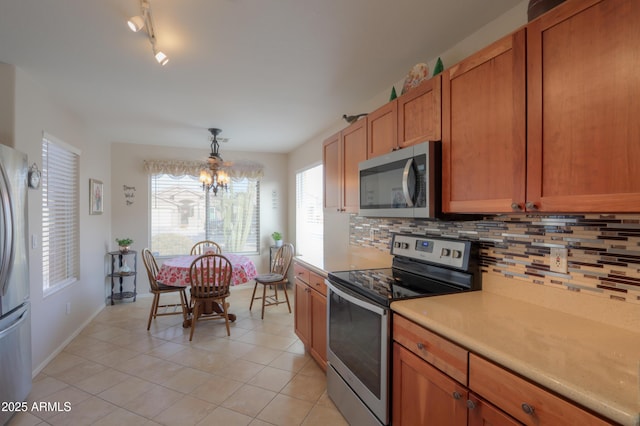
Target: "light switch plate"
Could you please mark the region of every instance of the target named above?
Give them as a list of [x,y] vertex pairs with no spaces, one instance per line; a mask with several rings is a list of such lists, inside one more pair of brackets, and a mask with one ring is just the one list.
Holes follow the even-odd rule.
[[567,261],[568,251],[566,248],[551,248],[550,253],[550,271],[557,272],[566,274],[568,271]]

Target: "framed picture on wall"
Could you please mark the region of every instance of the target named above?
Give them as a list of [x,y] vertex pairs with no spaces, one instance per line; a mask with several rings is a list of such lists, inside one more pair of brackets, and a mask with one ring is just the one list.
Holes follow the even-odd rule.
[[89,179],[90,199],[90,214],[94,215],[103,214],[103,182],[95,179]]

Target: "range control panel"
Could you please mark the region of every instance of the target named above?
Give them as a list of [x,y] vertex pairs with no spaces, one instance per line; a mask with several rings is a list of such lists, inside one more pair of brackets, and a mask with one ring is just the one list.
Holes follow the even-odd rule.
[[435,264],[449,266],[460,269],[467,269],[471,250],[471,242],[444,238],[414,235],[394,234],[392,242],[391,253],[393,255],[402,256]]

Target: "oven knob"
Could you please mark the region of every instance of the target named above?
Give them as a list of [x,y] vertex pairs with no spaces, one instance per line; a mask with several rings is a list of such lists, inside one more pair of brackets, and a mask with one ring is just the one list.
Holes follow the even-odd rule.
[[450,249],[446,248],[442,248],[441,253],[441,257],[445,257],[450,255]]
[[452,253],[452,257],[455,258],[460,258],[462,253],[458,250],[453,250]]
[[400,244],[402,243],[398,242],[394,242],[394,248],[400,248]]
[[409,244],[407,243],[402,243],[402,247],[403,249],[407,249],[409,248]]

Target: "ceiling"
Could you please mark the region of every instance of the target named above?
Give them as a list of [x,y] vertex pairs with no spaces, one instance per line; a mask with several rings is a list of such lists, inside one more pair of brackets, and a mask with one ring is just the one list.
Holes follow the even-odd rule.
[[0,0],[0,62],[12,63],[45,87],[53,98],[86,121],[92,132],[105,141],[208,148],[208,127],[220,127],[229,142],[224,149],[242,151],[287,152],[334,125],[341,115],[363,112],[352,109],[394,84],[418,62],[427,62],[522,1],[518,0],[150,0],[158,48],[167,54],[171,61],[163,68],[155,62],[147,35],[131,32],[125,23],[129,17],[140,14],[139,0],[18,0]]

